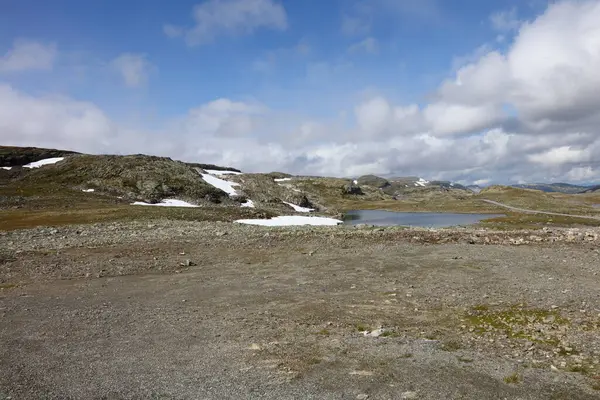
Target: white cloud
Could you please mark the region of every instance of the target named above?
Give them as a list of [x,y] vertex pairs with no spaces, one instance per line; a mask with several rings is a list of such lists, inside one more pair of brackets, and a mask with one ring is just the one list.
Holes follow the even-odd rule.
[[348,48],[348,52],[352,54],[358,53],[362,53],[377,54],[379,51],[379,45],[378,40],[372,37],[369,37],[353,44]]
[[30,144],[49,147],[76,148],[87,151],[101,151],[109,147],[109,141],[113,134],[114,125],[101,109],[93,104],[58,96],[33,97],[20,92],[5,84],[0,84],[0,130],[3,142],[23,145]]
[[470,106],[458,104],[440,103],[434,103],[427,106],[423,112],[428,125],[433,133],[437,135],[462,134],[476,133],[493,125],[499,121],[501,117],[501,110],[496,107],[488,105],[480,106]]
[[231,36],[251,34],[256,30],[261,28],[279,30],[285,30],[288,24],[285,9],[281,4],[274,0],[208,0],[194,7],[192,14],[195,24],[192,28],[184,28],[168,24],[163,27],[165,34],[170,37],[184,36],[188,45],[193,46],[210,43],[220,36],[227,35]]
[[51,70],[57,57],[57,51],[55,43],[46,44],[34,41],[22,39],[14,40],[12,48],[6,52],[4,56],[0,57],[0,72],[18,72],[28,70]]
[[494,13],[490,16],[490,21],[494,29],[501,32],[506,32],[516,30],[519,28],[522,22],[518,17],[516,8],[511,8],[513,9],[503,11],[499,11]]
[[570,170],[566,176],[569,182],[583,182],[596,180],[597,182],[599,171],[595,171],[592,167],[588,166],[586,167],[575,167]]
[[[600,179],[600,79],[596,71],[600,71],[600,1],[563,1],[549,6],[544,14],[524,24],[515,35],[507,36],[506,51],[483,47],[462,61],[424,104],[396,104],[388,97],[376,94],[340,111],[341,118],[312,118],[274,110],[257,102],[220,99],[199,105],[180,117],[160,123],[155,129],[128,128],[113,120],[96,105],[67,98],[27,95],[9,86],[0,86],[0,130],[4,143],[74,148],[85,151],[153,153],[182,159],[231,165],[250,171],[281,170],[294,173],[347,176],[364,174],[417,175],[432,179],[449,179],[462,182],[553,181],[591,181]],[[322,96],[322,84],[346,69],[344,63],[315,62],[306,67],[307,82],[319,90],[315,96]]]
[[588,149],[583,148],[579,149],[572,148],[571,146],[562,146],[560,147],[556,147],[537,154],[532,154],[528,156],[529,160],[535,163],[541,164],[545,166],[552,166],[565,164],[578,163],[589,161],[591,155]]
[[147,59],[145,55],[140,54],[124,53],[113,59],[110,63],[111,68],[117,73],[118,73],[123,80],[124,84],[128,87],[134,88],[146,85],[150,74],[154,67]]

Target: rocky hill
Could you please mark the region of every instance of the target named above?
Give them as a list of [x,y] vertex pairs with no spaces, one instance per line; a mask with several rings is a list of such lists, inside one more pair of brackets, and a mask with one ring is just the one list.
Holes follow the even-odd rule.
[[596,185],[596,186],[589,187],[582,191],[582,193],[600,193],[600,185]]
[[50,149],[31,147],[0,146],[0,167],[14,167],[21,166],[41,160],[77,154],[76,152],[64,150]]

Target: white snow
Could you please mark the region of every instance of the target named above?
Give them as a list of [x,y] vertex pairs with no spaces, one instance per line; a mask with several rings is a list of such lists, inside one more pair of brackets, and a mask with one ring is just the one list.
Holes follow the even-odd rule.
[[358,183],[358,181],[357,180],[353,180],[353,184],[357,185]]
[[379,337],[385,333],[385,329],[381,328],[371,331],[363,331],[363,335],[366,337]]
[[419,178],[419,180],[415,182],[415,186],[420,186],[425,187],[427,183],[428,185],[430,182],[422,178]]
[[224,171],[219,170],[215,170],[205,169],[205,171],[209,174],[218,176],[225,175],[241,175],[242,173],[236,171],[222,170]]
[[173,199],[164,199],[159,203],[153,204],[142,202],[135,202],[131,204],[133,205],[148,206],[153,206],[176,207],[199,207],[199,206],[191,204],[181,200]]
[[255,208],[255,206],[252,200],[248,199],[246,202],[241,204],[241,207]]
[[297,212],[308,212],[315,211],[313,210],[315,209],[302,207],[291,203],[283,201],[283,203],[292,207]]
[[95,189],[83,189],[82,191],[87,193],[91,193],[95,191]]
[[279,216],[269,219],[247,219],[237,220],[234,222],[245,224],[265,226],[298,226],[302,225],[325,226],[334,226],[343,222],[334,218],[298,216]]
[[53,158],[45,159],[34,162],[28,164],[23,166],[25,168],[38,168],[45,165],[49,165],[57,163],[65,159],[63,158],[65,157],[56,157],[58,158]]
[[10,170],[13,168],[11,167],[1,167],[2,169],[6,170]]
[[293,179],[289,178],[277,178],[279,179],[274,179],[275,182],[281,182],[290,181]]
[[229,194],[230,196],[237,195],[237,193],[233,186],[239,186],[239,184],[234,182],[230,182],[216,177],[209,174],[199,173],[205,181],[211,185],[220,189]]

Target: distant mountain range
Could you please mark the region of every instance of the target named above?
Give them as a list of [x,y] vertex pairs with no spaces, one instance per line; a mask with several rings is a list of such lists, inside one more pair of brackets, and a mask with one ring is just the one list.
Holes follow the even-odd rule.
[[526,189],[539,190],[545,192],[555,192],[571,194],[584,193],[588,193],[593,192],[600,189],[600,185],[596,186],[590,186],[576,185],[565,183],[536,183],[532,184],[526,184],[510,185],[513,187]]

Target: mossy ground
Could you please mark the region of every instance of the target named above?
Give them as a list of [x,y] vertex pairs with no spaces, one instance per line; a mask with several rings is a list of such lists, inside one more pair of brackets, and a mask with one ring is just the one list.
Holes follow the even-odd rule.
[[497,309],[491,308],[486,305],[478,305],[473,307],[472,311],[468,312],[465,319],[476,334],[481,334],[492,333],[505,335],[511,339],[525,339],[535,343],[546,344],[555,346],[560,343],[556,331],[556,327],[570,325],[570,321],[560,315],[559,311],[553,310],[531,309],[516,305],[506,309]]

